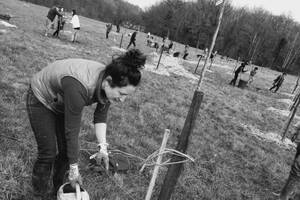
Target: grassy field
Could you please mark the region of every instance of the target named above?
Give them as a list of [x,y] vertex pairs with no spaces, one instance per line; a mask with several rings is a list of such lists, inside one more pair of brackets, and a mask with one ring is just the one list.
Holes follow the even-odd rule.
[[[196,159],[195,163],[186,164],[172,197],[173,200],[191,199],[216,200],[231,199],[268,200],[277,199],[272,193],[280,191],[288,175],[295,151],[295,146],[278,142],[274,136],[279,135],[286,117],[269,109],[287,110],[288,106],[283,100],[292,99],[290,93],[297,77],[288,76],[278,94],[268,92],[272,80],[280,73],[266,69],[260,69],[253,84],[249,88],[243,89],[229,86],[235,62],[226,62],[218,57],[210,72],[206,73],[203,89],[204,97],[194,131],[191,136],[187,153]],[[74,57],[90,59],[105,63],[110,63],[112,56],[122,53],[116,48],[110,48],[119,45],[121,35],[112,31],[109,40],[105,39],[105,23],[79,16],[82,27],[79,36],[79,42],[74,44],[70,42],[70,35],[67,31],[59,39],[43,37],[44,24],[47,8],[15,0],[0,0],[0,13],[7,13],[17,16],[9,21],[18,28],[10,28],[0,25],[0,30],[5,30],[0,36],[0,131],[0,199],[6,200],[11,199],[32,199],[32,189],[30,184],[32,165],[36,155],[36,144],[28,120],[25,105],[26,90],[31,76],[54,60]],[[196,79],[187,78],[183,72],[177,73],[171,71],[174,63],[191,76],[198,77],[192,74],[197,63],[196,54],[200,52],[192,49],[187,61],[178,60],[169,56],[163,55],[163,63],[157,71],[149,69],[157,63],[158,55],[145,46],[146,33],[137,33],[137,47],[149,56],[147,65],[151,67],[144,71],[142,83],[135,94],[123,104],[112,105],[109,115],[107,139],[112,149],[120,149],[129,153],[145,158],[159,148],[165,128],[170,127],[172,135],[168,143],[168,148],[176,148],[177,137],[180,133],[196,86]],[[139,174],[140,161],[132,159],[132,169],[127,173],[108,177],[104,174],[98,174],[86,168],[87,155],[83,150],[81,157],[80,166],[84,181],[84,185],[92,199],[116,200],[121,199],[144,199],[151,176],[151,168],[147,168],[145,173]],[[81,149],[95,148],[95,137],[92,130],[92,114],[94,108],[89,107],[84,110],[80,136]],[[167,168],[163,168],[157,182],[152,199],[157,198]],[[129,43],[129,36],[124,36],[123,48]],[[176,50],[183,51],[183,45],[175,44]],[[169,71],[169,76],[159,74],[162,70]],[[121,28],[125,35],[132,31]],[[173,64],[168,64],[167,60],[173,60]],[[241,77],[247,79],[248,73]],[[70,24],[65,28],[70,31]]]

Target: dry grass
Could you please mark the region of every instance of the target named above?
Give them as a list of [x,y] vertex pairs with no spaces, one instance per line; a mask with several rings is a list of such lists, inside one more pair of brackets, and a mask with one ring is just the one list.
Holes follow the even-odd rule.
[[[232,77],[231,73],[235,63],[227,63],[218,57],[217,65],[212,67],[213,73],[207,73],[203,90],[205,94],[195,129],[191,137],[188,154],[197,159],[194,164],[186,164],[172,198],[173,200],[186,199],[275,199],[271,192],[280,190],[288,174],[295,150],[291,147],[280,146],[274,142],[260,139],[242,125],[249,125],[264,133],[279,133],[286,117],[267,110],[268,106],[287,110],[286,104],[277,100],[290,98],[284,94],[273,94],[267,90],[278,73],[265,69],[260,70],[252,86],[244,90],[227,85]],[[43,36],[43,24],[47,9],[43,7],[14,0],[6,1],[0,0],[0,13],[9,13],[20,17],[12,19],[11,23],[17,25],[18,29],[7,29],[7,33],[0,36],[0,89],[0,125],[1,129],[0,146],[0,199],[31,199],[30,176],[33,162],[36,155],[36,144],[27,117],[24,98],[30,77],[53,60],[72,57],[86,58],[108,63],[113,55],[121,53],[110,47],[119,45],[120,35],[111,32],[109,41],[105,39],[105,23],[81,17],[82,29],[79,36],[79,43],[73,44],[69,42],[69,35],[63,35],[61,39],[47,38]],[[159,147],[164,129],[170,126],[172,135],[168,143],[169,148],[174,148],[184,123],[195,87],[195,82],[176,74],[165,76],[144,70],[142,83],[135,95],[131,97],[123,104],[113,105],[110,111],[107,137],[111,148],[117,148],[145,158]],[[81,169],[84,179],[84,185],[93,199],[144,199],[150,178],[151,170],[147,169],[145,174],[138,174],[139,162],[133,161],[132,169],[128,173],[109,178],[104,174],[97,174],[85,168],[86,156],[83,152],[81,158]],[[94,147],[85,141],[95,142],[91,127],[93,108],[86,108],[84,112],[80,137],[82,149]],[[145,34],[140,32],[137,36],[137,47],[149,55],[154,50],[145,46]],[[290,92],[295,81],[295,77],[289,75],[280,92]],[[197,62],[180,61],[187,71],[193,72]],[[163,169],[154,192],[154,200],[158,193],[166,169]],[[192,49],[190,59],[196,61],[197,50]],[[176,50],[183,51],[183,45],[176,44]],[[128,45],[129,37],[125,36],[123,46]],[[128,33],[129,29],[121,31]],[[243,79],[248,77],[244,74]]]

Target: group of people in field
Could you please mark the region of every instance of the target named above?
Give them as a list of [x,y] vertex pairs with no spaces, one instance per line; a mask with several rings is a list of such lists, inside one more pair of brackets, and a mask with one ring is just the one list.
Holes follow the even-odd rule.
[[[296,126],[295,132],[293,135],[297,137],[293,139],[297,144],[297,148],[296,155],[293,162],[289,176],[282,190],[279,195],[279,200],[290,200],[298,191],[299,193],[300,183],[300,139],[298,138],[300,135],[300,124],[299,122]],[[285,79],[286,74],[287,73],[283,72],[274,79],[272,85],[269,89],[271,91],[275,93],[279,90],[283,83]],[[230,85],[235,85],[237,80],[240,73],[242,73],[246,72],[245,67],[248,63],[244,62],[235,70],[234,74],[234,78],[231,80]],[[254,67],[250,72],[248,83],[248,84],[252,83],[253,79],[253,78],[257,72],[258,68]]]
[[[93,120],[95,133],[98,145],[98,151],[95,156],[99,163],[103,161],[107,171],[109,167],[109,160],[108,151],[109,143],[106,138],[107,120],[107,114],[111,104],[122,103],[126,98],[134,93],[140,82],[142,77],[141,71],[146,61],[146,56],[137,49],[134,48],[114,59],[110,63],[106,65],[102,63],[85,59],[69,59],[59,60],[51,63],[33,76],[27,94],[27,100],[26,105],[30,123],[38,146],[38,153],[37,158],[33,166],[32,179],[32,184],[35,198],[41,200],[53,199],[59,189],[64,184],[66,174],[72,188],[77,184],[82,184],[82,179],[80,174],[78,161],[79,155],[79,134],[83,107],[96,104]],[[300,186],[300,146],[298,146],[296,156],[287,182],[280,195],[280,200],[287,200],[294,194],[297,187]],[[51,36],[58,37],[60,31],[64,29],[64,25],[68,22],[63,7],[53,7],[48,12],[46,22],[46,29],[45,36],[49,36],[53,27],[57,23],[56,28]],[[71,41],[76,42],[80,25],[76,10],[72,10],[72,17],[69,21],[72,25],[73,31]],[[234,71],[234,77],[229,84],[235,86],[240,74],[246,72],[245,67],[250,63],[246,62],[242,62],[240,66]],[[286,73],[282,73],[274,81],[270,91],[277,92],[284,81]],[[173,46],[173,41],[164,38],[160,49],[169,53]],[[128,50],[132,44],[136,48],[136,37],[138,32],[134,31],[130,36],[130,41],[127,48]],[[251,84],[259,68],[255,67],[251,70],[247,83]],[[153,47],[159,49],[154,45],[153,36],[147,34],[147,46]],[[109,23],[106,27],[106,38],[108,38],[113,25]],[[183,55],[183,59],[187,59],[189,46],[185,44]],[[211,63],[216,56],[217,51],[210,56]],[[300,131],[300,127],[296,131]]]
[[[294,199],[295,195],[300,193],[300,124],[299,122],[295,125],[295,129],[291,140],[297,144],[296,154],[293,161],[289,175],[289,176],[284,185],[282,189],[278,195],[278,200],[290,200]],[[275,93],[279,90],[283,83],[285,79],[286,74],[287,73],[283,72],[281,74],[276,77],[273,81],[272,86],[268,89],[271,91]],[[245,68],[248,63],[244,62],[235,70],[234,74],[234,78],[232,79],[230,83],[231,85],[235,85],[236,81],[237,80],[240,73],[242,73],[246,72]],[[250,71],[249,81],[248,79],[248,84],[252,82],[254,77],[257,72],[258,68],[256,67]]]
[[[277,76],[273,81],[272,86],[268,89],[271,91],[275,93],[277,92],[282,85],[284,81],[286,74],[284,71],[283,73]],[[240,66],[234,71],[234,77],[230,82],[229,84],[235,86],[236,84],[236,82],[241,72],[242,73],[246,72],[249,70],[245,70],[246,65],[248,65],[248,62],[242,62]],[[258,67],[254,67],[250,72],[248,81],[247,82],[248,86],[249,85],[253,82],[254,78],[254,77],[257,73]]]
[[[107,23],[106,26],[106,39],[110,38],[109,37],[109,34],[111,31],[113,27],[113,24],[111,23]],[[120,31],[120,24],[118,24],[120,23],[116,24],[116,32],[119,33]]]
[[[134,33],[129,33],[128,36],[130,36],[130,40],[128,45],[126,49],[127,49],[132,45],[133,45],[135,49],[136,45],[136,37],[138,32],[136,31],[132,32]],[[107,23],[106,26],[106,39],[110,38],[109,37],[109,33],[111,32],[113,24],[112,26],[112,23]],[[120,30],[120,26],[119,24],[115,27],[117,28],[116,32],[119,32]]]
[[[53,6],[55,7],[50,8],[47,14],[46,18],[46,22],[45,24],[46,28],[45,32],[45,36],[48,36],[59,37],[59,35],[60,31],[64,30],[65,24],[69,22],[72,26],[72,32],[71,41],[76,43],[78,35],[78,31],[80,30],[80,21],[75,9],[72,10],[71,15],[72,15],[70,19],[68,19],[63,7]],[[53,29],[55,30],[53,33]]]
[[153,48],[155,48],[157,52],[160,47],[160,51],[166,52],[166,53],[170,54],[170,52],[173,48],[174,43],[173,43],[172,39],[171,41],[168,37],[163,37],[161,42],[158,41],[156,37],[149,32],[148,33],[146,37],[146,46]]
[[[68,20],[68,18],[65,11],[64,11],[63,7],[59,6],[55,6],[51,8],[50,8],[46,17],[46,22],[45,24],[46,28],[45,32],[45,36],[48,36],[59,37],[59,32],[63,30],[66,23],[68,23],[72,24],[72,33],[71,40],[72,42],[76,42],[78,37],[78,33],[80,29],[80,21],[75,9],[72,10],[72,16],[70,20]],[[127,47],[127,50],[132,44],[135,48],[136,46],[136,42],[135,44],[136,39],[137,31],[134,31],[134,32],[130,34],[130,41]],[[111,32],[112,28],[112,23],[107,23],[106,26],[106,34],[105,36],[107,40],[109,37],[109,33]],[[120,24],[116,24],[117,30],[117,32],[120,32]]]

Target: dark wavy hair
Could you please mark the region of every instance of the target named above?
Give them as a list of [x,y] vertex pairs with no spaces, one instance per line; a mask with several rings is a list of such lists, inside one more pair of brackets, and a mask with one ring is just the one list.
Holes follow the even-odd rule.
[[123,87],[129,85],[137,86],[140,82],[141,78],[141,74],[140,70],[142,69],[144,65],[146,60],[146,56],[137,49],[131,49],[124,54],[112,60],[112,62],[106,66],[104,74],[104,78],[110,76],[112,77],[112,81],[111,86],[113,87],[117,86],[118,87]]

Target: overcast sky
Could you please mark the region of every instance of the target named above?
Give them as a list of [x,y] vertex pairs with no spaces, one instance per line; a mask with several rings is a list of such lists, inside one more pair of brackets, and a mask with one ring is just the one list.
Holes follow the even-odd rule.
[[[293,18],[300,23],[300,5],[299,7],[300,1],[298,0],[247,0],[231,0],[233,6],[237,7],[246,6],[251,7],[249,8],[257,7],[261,7],[271,12],[276,15],[284,14],[288,14],[289,15]],[[131,3],[139,6],[144,9],[162,0],[125,0]]]

